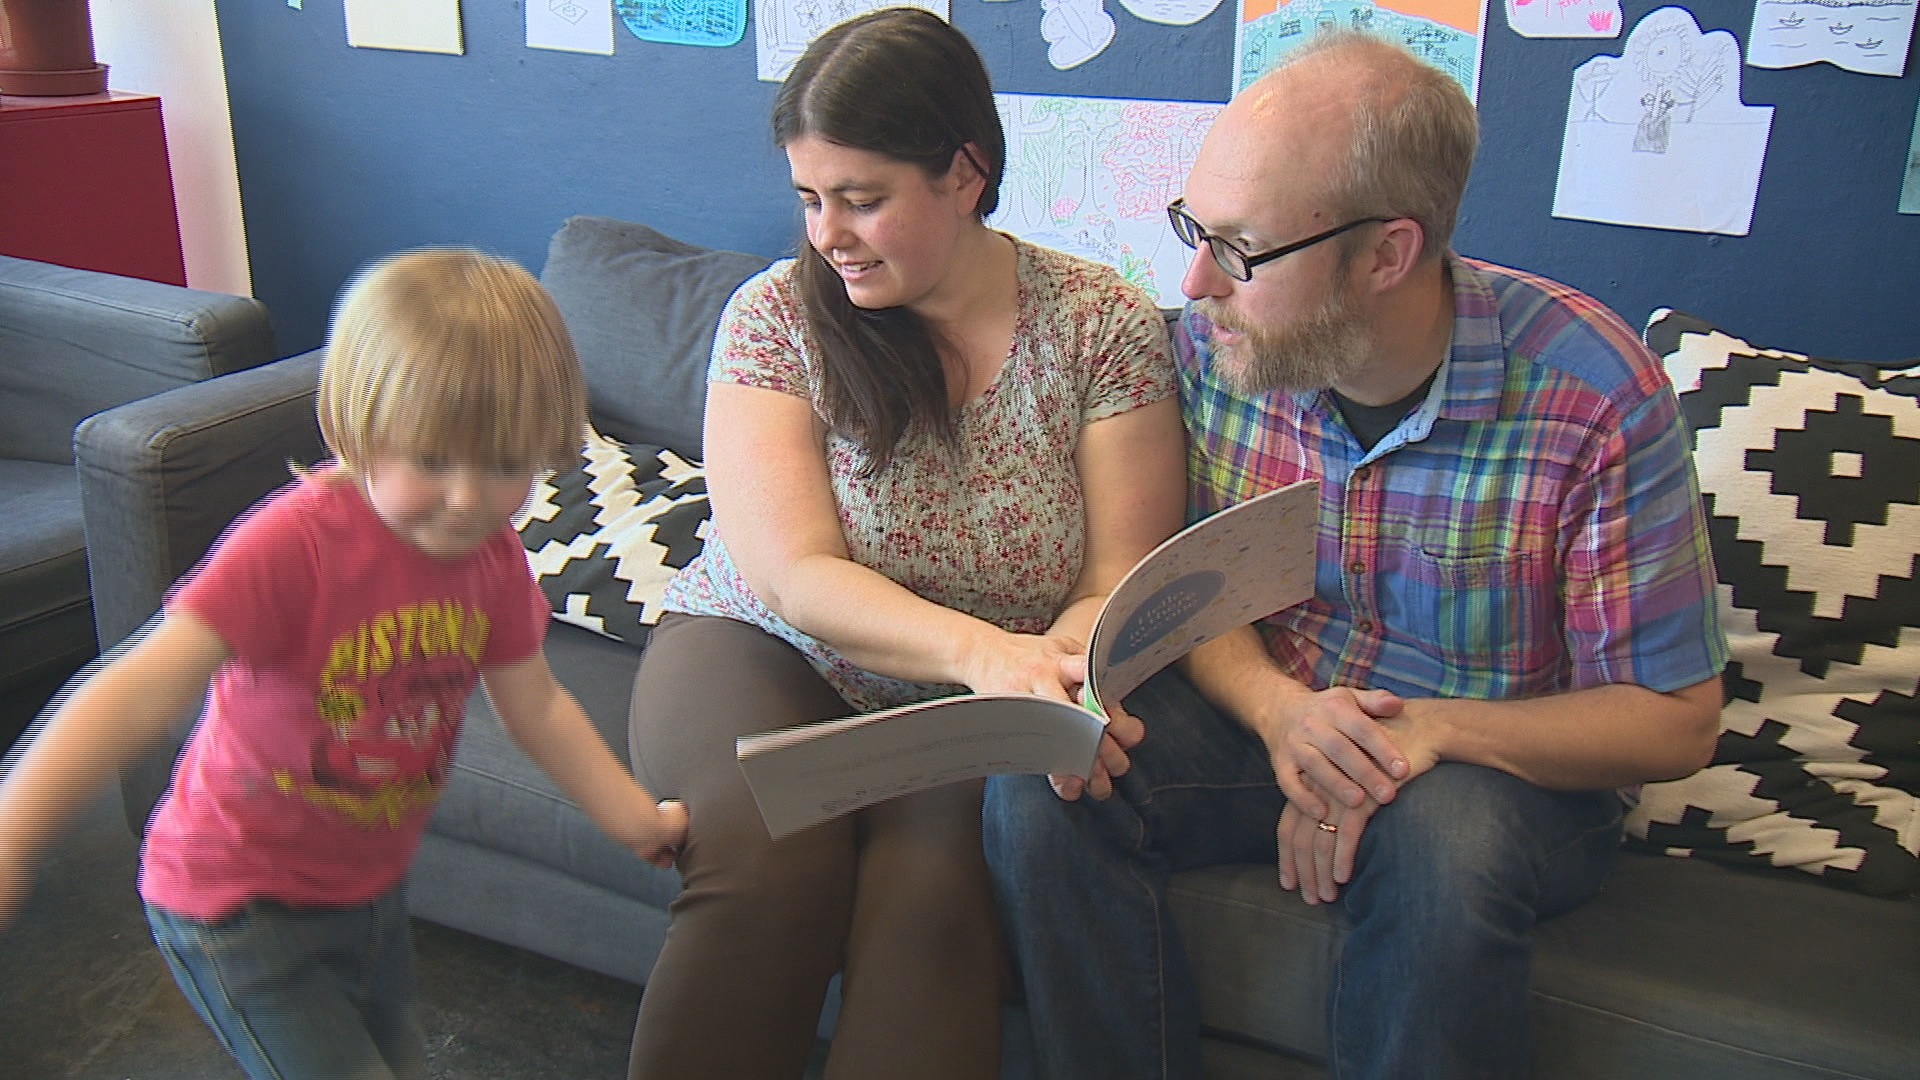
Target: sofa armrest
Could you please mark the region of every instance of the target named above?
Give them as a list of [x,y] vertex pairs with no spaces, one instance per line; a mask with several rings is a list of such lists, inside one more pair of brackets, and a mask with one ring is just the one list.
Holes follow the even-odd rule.
[[89,417],[75,432],[74,439],[98,639],[103,650],[111,648],[157,611],[167,590],[206,553],[220,533],[245,509],[290,479],[288,463],[312,464],[325,454],[313,409],[321,356],[315,351],[137,400]]
[[[288,463],[312,464],[325,454],[314,411],[321,353],[317,351],[175,389],[96,414],[82,423],[74,436],[97,634],[104,653],[141,627],[159,608],[168,589],[201,558],[228,525],[254,503],[290,479]],[[169,779],[172,765],[193,717],[183,717],[174,741],[121,771],[127,821],[137,836]]]
[[250,298],[0,256],[0,413],[8,419],[0,431],[0,456],[65,464],[70,458],[74,427],[89,415],[179,386],[267,363],[276,357],[272,327],[264,304]]

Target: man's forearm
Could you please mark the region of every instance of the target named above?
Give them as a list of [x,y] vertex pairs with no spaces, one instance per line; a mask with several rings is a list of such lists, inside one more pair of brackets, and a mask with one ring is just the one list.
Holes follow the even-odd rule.
[[[1666,694],[1631,685],[1614,685],[1525,700],[1405,699],[1402,714],[1379,722],[1397,744],[1415,758],[1460,761],[1496,768],[1549,789],[1592,790],[1675,778],[1694,772],[1709,762],[1718,733],[1723,691],[1716,677]],[[1311,693],[1309,688],[1286,675],[1272,659],[1257,628],[1249,625],[1196,650],[1183,663],[1183,671],[1208,700],[1258,734],[1279,715],[1281,703],[1290,695]]]
[[1709,762],[1719,729],[1722,684],[1717,677],[1666,694],[1631,685],[1614,685],[1525,700],[1407,699],[1402,716],[1383,723],[1415,740],[1430,740],[1440,760],[1460,761],[1496,768],[1551,790],[1593,790],[1670,779],[1690,774]]
[[1208,701],[1258,735],[1263,735],[1263,723],[1279,700],[1289,694],[1310,692],[1308,687],[1287,676],[1273,660],[1257,627],[1250,625],[1224,635],[1194,650],[1180,662],[1182,671]]

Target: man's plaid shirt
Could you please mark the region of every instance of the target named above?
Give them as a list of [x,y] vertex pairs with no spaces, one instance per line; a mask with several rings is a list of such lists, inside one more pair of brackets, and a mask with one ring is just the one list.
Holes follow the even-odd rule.
[[1382,688],[1410,697],[1513,699],[1625,682],[1664,692],[1698,683],[1720,672],[1728,655],[1714,600],[1715,577],[1686,428],[1669,382],[1657,361],[1620,319],[1593,299],[1552,281],[1449,254],[1455,318],[1451,348],[1425,400],[1369,452],[1356,441],[1327,391],[1243,398],[1211,372],[1207,322],[1190,308],[1174,336],[1189,441],[1191,520],[1297,479],[1318,478],[1322,484],[1316,597],[1262,622],[1269,648],[1290,675],[1310,685]]

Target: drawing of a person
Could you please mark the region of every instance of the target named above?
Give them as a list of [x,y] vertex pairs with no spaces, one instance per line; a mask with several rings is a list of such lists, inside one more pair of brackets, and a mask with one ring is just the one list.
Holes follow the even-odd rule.
[[[1690,16],[1678,9],[1663,9],[1647,17],[1627,47],[1644,89],[1640,101],[1643,113],[1635,133],[1634,151],[1666,154],[1671,142],[1673,122],[1690,122],[1697,109],[1712,99],[1725,83],[1730,64],[1737,71],[1737,58],[1728,55],[1731,36],[1721,35],[1726,40],[1710,37],[1703,40]],[[1648,25],[1669,12],[1675,13],[1657,25]]]
[[1604,120],[1599,108],[1600,98],[1615,76],[1615,58],[1602,55],[1596,57],[1575,70],[1574,83],[1575,93],[1587,107],[1580,120]]
[[1637,126],[1633,146],[1634,152],[1666,153],[1670,145],[1672,112],[1676,104],[1672,91],[1663,86],[1648,89],[1640,98],[1640,104],[1645,111]]
[[1673,110],[1680,104],[1673,87],[1692,58],[1690,36],[1682,25],[1661,26],[1648,36],[1642,48],[1632,49],[1634,63],[1645,89],[1639,100],[1643,112],[1636,129],[1633,147],[1634,152],[1666,153],[1670,145]]

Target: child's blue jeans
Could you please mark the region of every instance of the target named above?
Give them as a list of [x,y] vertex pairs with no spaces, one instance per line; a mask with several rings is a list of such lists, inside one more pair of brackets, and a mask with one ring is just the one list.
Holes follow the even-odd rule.
[[368,904],[344,908],[294,908],[258,900],[230,918],[210,923],[181,917],[148,904],[146,911],[155,940],[190,1003],[252,1080],[425,1080],[425,1040],[415,1017],[412,939],[403,889],[397,888]]

